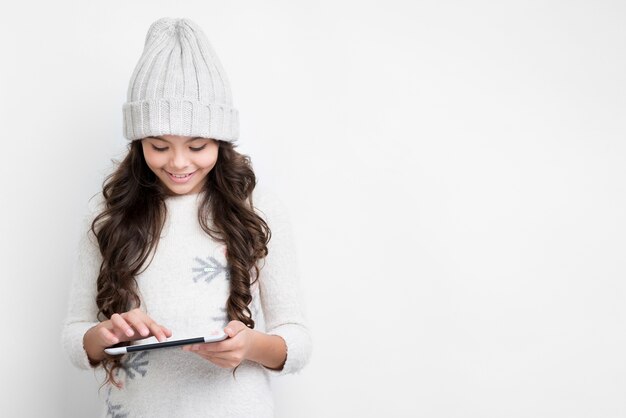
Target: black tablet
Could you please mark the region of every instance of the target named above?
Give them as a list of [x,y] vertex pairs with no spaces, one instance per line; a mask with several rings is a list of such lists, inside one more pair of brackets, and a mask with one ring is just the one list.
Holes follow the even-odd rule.
[[229,337],[226,333],[221,334],[176,340],[167,341],[154,343],[140,344],[121,347],[115,347],[107,348],[103,351],[110,355],[117,355],[139,351],[157,349],[202,343],[206,343],[222,341]]

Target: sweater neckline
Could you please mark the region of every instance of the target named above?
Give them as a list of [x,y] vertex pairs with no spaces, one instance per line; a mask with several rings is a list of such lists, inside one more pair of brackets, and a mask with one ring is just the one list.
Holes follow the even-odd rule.
[[175,203],[190,202],[199,200],[201,196],[203,196],[205,192],[203,191],[199,191],[201,192],[193,193],[182,194],[172,195],[168,195],[165,199],[166,202]]

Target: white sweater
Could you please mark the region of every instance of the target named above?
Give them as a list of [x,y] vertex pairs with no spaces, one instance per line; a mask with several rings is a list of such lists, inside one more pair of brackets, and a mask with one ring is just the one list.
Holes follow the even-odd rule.
[[[297,263],[290,223],[283,206],[273,193],[256,187],[252,200],[258,214],[266,220],[272,232],[267,258],[258,262],[261,268],[259,280],[251,288],[253,300],[250,306],[257,330],[283,337],[287,346],[287,359],[282,371],[271,370],[258,363],[246,360],[241,363],[233,378],[232,369],[222,368],[191,352],[185,352],[179,347],[125,354],[123,359],[124,369],[118,369],[117,380],[125,384],[121,390],[108,383],[100,395],[104,402],[101,416],[119,418],[148,417],[152,418],[245,417],[273,417],[273,401],[270,377],[299,372],[308,362],[312,349],[312,342],[300,291]],[[167,215],[153,261],[137,278],[142,307],[155,321],[167,327],[174,333],[168,340],[207,335],[213,330],[222,330],[228,322],[225,307],[229,292],[229,275],[223,245],[215,241],[202,230],[197,220],[197,203],[201,194],[171,196],[166,199]],[[89,214],[84,221],[66,319],[63,326],[62,343],[70,360],[76,367],[94,370],[100,382],[104,381],[105,373],[101,366],[94,368],[90,365],[82,343],[85,331],[97,324],[96,281],[102,259],[95,237],[87,230],[93,218],[101,209],[103,197],[91,200]],[[154,336],[131,344],[158,342]]]

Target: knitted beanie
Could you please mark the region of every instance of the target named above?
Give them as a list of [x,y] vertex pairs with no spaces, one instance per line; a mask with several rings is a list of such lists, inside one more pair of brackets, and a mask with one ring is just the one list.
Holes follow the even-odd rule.
[[238,111],[233,107],[230,86],[225,71],[202,29],[190,19],[164,17],[152,23],[146,35],[143,52],[132,74],[127,91],[127,101],[123,105],[123,130],[125,138],[132,140],[165,134],[185,136],[197,136],[233,142],[237,139],[239,134]]

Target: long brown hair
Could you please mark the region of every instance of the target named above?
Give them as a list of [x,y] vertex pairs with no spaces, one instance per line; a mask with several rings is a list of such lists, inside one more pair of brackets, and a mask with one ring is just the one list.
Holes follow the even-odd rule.
[[[104,210],[93,219],[91,230],[97,238],[103,259],[97,280],[97,292],[98,320],[103,321],[109,319],[115,313],[122,313],[139,307],[141,303],[137,290],[136,276],[148,267],[151,261],[146,264],[148,257],[157,246],[166,214],[165,199],[168,193],[166,188],[148,166],[144,158],[141,140],[134,140],[129,145],[128,153],[115,170],[104,180],[102,193],[105,201]],[[203,230],[213,238],[226,246],[226,255],[230,276],[230,293],[226,307],[228,320],[239,320],[252,329],[255,325],[249,305],[252,299],[250,287],[259,276],[259,268],[256,261],[265,257],[268,252],[267,245],[272,234],[266,222],[254,212],[252,193],[256,185],[256,179],[249,157],[237,152],[233,143],[217,140],[219,145],[217,162],[206,178],[201,190],[206,192],[198,207],[198,220]],[[101,361],[108,377],[103,384],[110,382],[121,388],[114,376],[115,370],[123,367],[122,356],[107,356]],[[131,345],[129,340],[114,345],[118,347]],[[255,280],[251,282],[251,272],[254,267]],[[213,226],[207,223],[210,216]]]

